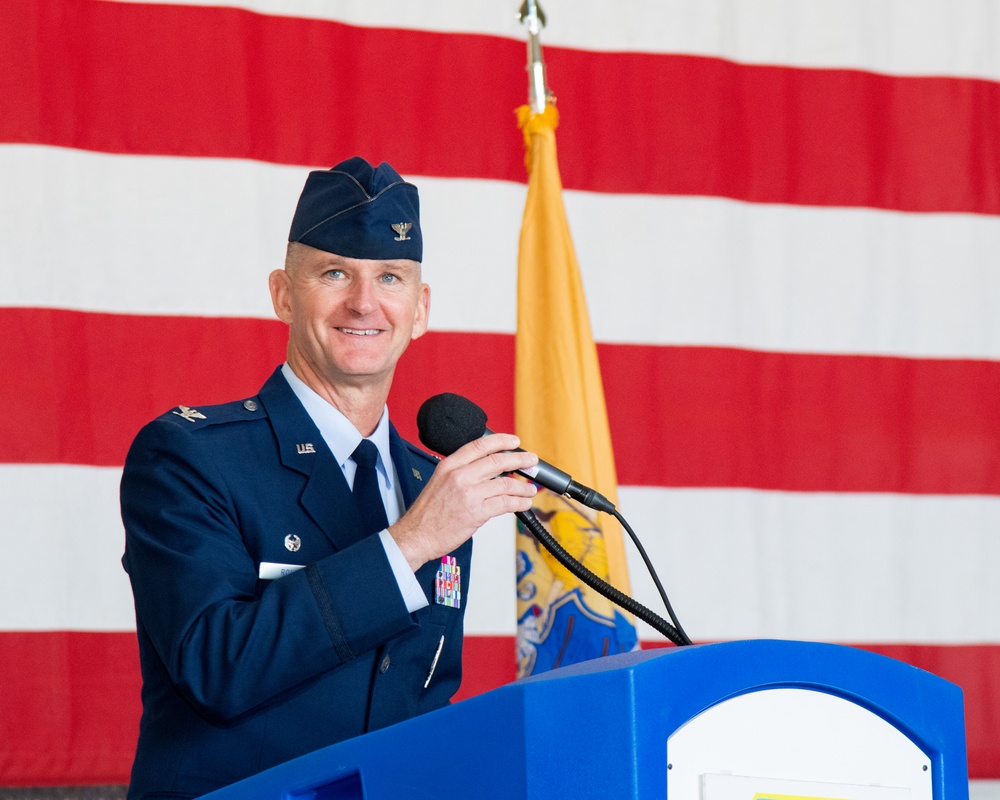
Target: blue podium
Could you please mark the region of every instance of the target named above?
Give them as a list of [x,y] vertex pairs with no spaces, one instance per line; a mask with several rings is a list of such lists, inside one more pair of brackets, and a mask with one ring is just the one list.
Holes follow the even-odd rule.
[[816,643],[756,640],[638,652],[591,661],[523,680],[426,715],[314,752],[211,794],[211,800],[375,800],[450,797],[514,800],[525,798],[719,800],[968,800],[962,690],[943,679],[895,660],[847,647]]

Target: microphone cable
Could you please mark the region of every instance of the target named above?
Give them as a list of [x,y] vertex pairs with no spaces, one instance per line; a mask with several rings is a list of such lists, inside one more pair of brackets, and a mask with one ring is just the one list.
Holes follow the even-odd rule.
[[646,554],[632,530],[616,510],[615,515],[623,525],[636,545],[657,586],[668,612],[675,624],[671,624],[655,613],[598,576],[572,556],[549,532],[531,510],[524,512],[515,512],[515,515],[556,560],[572,574],[609,600],[648,624],[676,645],[683,646],[693,644],[677,621],[671,606]]
[[[693,644],[680,624],[663,587],[648,556],[631,527],[613,504],[605,497],[594,490],[576,483],[568,474],[540,460],[540,470],[532,474],[517,473],[556,495],[566,496],[597,511],[613,514],[627,532],[635,545],[659,593],[672,624],[594,574],[563,548],[532,512],[520,512],[515,515],[544,547],[572,574],[612,602],[646,622],[676,645]],[[453,393],[442,393],[429,398],[421,406],[416,417],[420,442],[446,457],[467,443],[491,432],[486,426],[488,418],[485,411],[469,399]]]
[[629,524],[616,507],[612,513],[628,534],[640,555],[653,581],[673,625],[682,640],[682,645],[692,645],[691,641],[678,620],[663,586],[652,563],[637,536]]

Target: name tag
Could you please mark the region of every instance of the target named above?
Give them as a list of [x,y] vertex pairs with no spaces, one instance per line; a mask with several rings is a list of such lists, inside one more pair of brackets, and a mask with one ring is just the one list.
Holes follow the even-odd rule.
[[272,580],[277,579],[296,571],[304,568],[305,565],[291,564],[286,564],[271,562],[261,562],[259,569],[259,579],[264,580]]

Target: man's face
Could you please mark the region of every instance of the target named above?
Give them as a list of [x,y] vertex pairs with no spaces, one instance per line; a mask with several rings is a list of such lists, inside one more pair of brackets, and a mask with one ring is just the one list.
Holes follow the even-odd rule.
[[272,299],[277,316],[290,326],[289,362],[333,387],[364,387],[390,380],[397,362],[411,340],[416,339],[426,331],[429,306],[429,287],[422,283],[420,263],[409,260],[372,260],[348,258],[303,245],[295,245],[285,270],[276,270],[269,279]]

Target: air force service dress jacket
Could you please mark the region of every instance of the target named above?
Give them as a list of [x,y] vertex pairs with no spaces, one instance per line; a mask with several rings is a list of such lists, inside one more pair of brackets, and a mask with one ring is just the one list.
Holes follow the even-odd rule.
[[[431,604],[413,614],[408,613],[378,536],[361,537],[359,515],[342,470],[283,376],[277,370],[254,398],[218,406],[170,411],[145,427],[134,441],[124,468],[121,495],[126,544],[123,563],[133,586],[143,684],[143,711],[129,798],[192,798],[311,751],[446,705],[460,684],[464,597],[457,608],[434,602],[438,563],[427,563],[416,574]],[[435,461],[392,431],[391,453],[407,508],[433,473]],[[467,592],[472,540],[455,551],[462,595]],[[261,563],[307,566],[271,581],[259,578]]]

